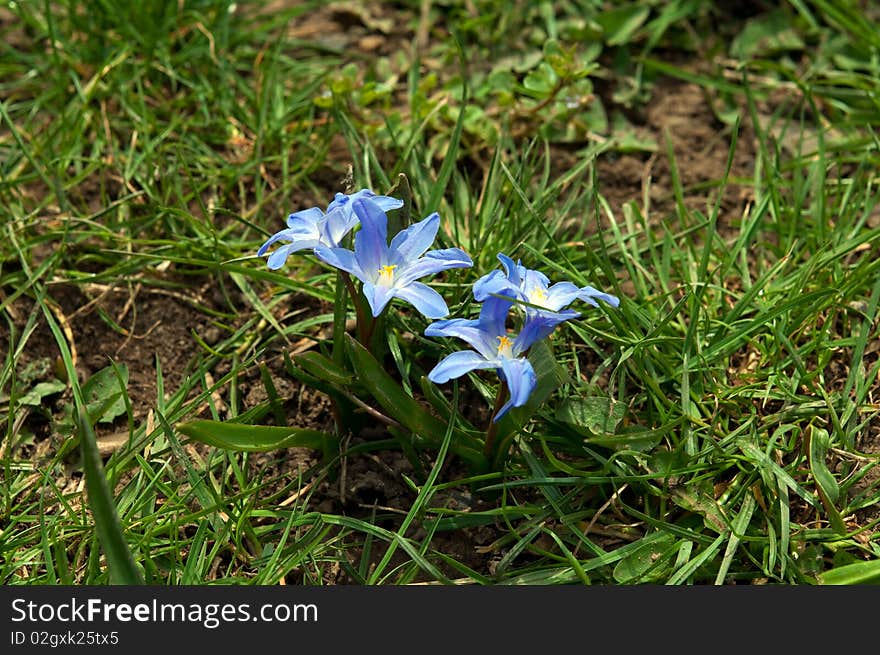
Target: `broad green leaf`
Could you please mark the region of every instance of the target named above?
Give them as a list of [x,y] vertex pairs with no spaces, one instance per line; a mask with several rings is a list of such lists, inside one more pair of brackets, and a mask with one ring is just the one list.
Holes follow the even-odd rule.
[[[99,422],[111,422],[126,411],[125,401],[123,395],[127,390],[120,385],[120,380],[113,366],[107,366],[94,374],[83,384],[82,390],[89,414],[93,419]],[[128,384],[128,370],[126,364],[119,364],[118,368],[125,384]]]
[[347,341],[352,362],[357,374],[367,385],[367,389],[385,411],[415,434],[440,443],[446,431],[445,423],[429,413],[396,382],[370,353],[360,343],[349,337]]
[[66,390],[66,384],[58,380],[49,380],[51,381],[41,382],[37,384],[16,401],[21,405],[35,406],[38,407],[43,404],[43,398]]
[[523,86],[537,97],[544,97],[550,94],[555,88],[558,81],[558,77],[551,66],[547,62],[542,62],[537,69],[529,72],[523,81]]
[[742,30],[732,41],[730,47],[730,54],[737,59],[746,59],[771,57],[785,51],[796,50],[802,50],[805,45],[803,41],[792,26],[791,17],[781,10],[775,10],[750,19]]
[[[672,490],[671,498],[678,506],[702,516],[707,527],[721,533],[728,531],[726,518],[721,508],[712,495],[695,484],[688,487],[677,487]],[[710,485],[704,485],[710,488]]]
[[626,413],[626,405],[608,397],[594,396],[592,397],[575,397],[565,399],[558,407],[556,413],[556,419],[571,425],[577,431],[588,437],[614,435],[618,425]]
[[588,443],[609,448],[645,451],[654,448],[663,436],[659,431],[646,430],[637,428],[630,431],[619,431],[619,425],[626,413],[626,405],[607,397],[595,396],[582,398],[576,397],[568,398],[561,403],[556,412],[557,420],[564,422],[586,437]]
[[623,429],[618,434],[603,436],[588,437],[584,442],[597,446],[619,450],[625,450],[641,452],[646,452],[651,450],[659,444],[662,438],[659,430],[629,429]]
[[687,466],[689,459],[682,449],[672,450],[658,450],[651,454],[648,466],[649,470],[661,476],[667,477],[675,474],[678,470]]
[[331,439],[329,435],[316,430],[288,427],[250,425],[202,419],[179,423],[175,426],[177,431],[192,439],[208,445],[229,450],[252,452],[263,452],[293,447],[302,447],[317,450],[321,449],[325,439]]
[[[638,548],[616,564],[613,570],[613,576],[616,581],[621,584],[652,582],[668,570],[670,555],[673,554],[674,539],[672,535],[663,534],[661,538]],[[667,560],[658,566],[657,561],[661,559]],[[654,571],[650,570],[655,567]]]
[[133,585],[143,585],[144,581],[129,549],[117,512],[114,499],[107,482],[97,446],[95,435],[84,411],[80,410],[77,421],[80,438],[80,444],[86,481],[88,503],[95,522],[95,529],[107,560],[108,572],[112,584]]

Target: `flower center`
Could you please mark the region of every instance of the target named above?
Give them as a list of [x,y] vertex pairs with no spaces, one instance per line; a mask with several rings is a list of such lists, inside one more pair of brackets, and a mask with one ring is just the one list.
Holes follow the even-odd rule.
[[512,357],[511,347],[512,349],[512,341],[509,337],[505,336],[498,336],[499,344],[497,354],[503,357]]
[[529,302],[534,305],[543,306],[547,298],[547,294],[545,290],[540,288],[533,289],[529,295]]
[[391,286],[393,282],[393,272],[397,265],[385,265],[378,269],[379,277],[377,284],[381,286]]

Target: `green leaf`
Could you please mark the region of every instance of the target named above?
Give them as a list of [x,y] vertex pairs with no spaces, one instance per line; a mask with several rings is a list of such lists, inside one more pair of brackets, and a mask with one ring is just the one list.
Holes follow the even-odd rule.
[[844,585],[867,584],[875,584],[880,583],[880,560],[874,560],[872,561],[855,563],[828,570],[818,576],[819,583],[823,585]]
[[[668,568],[668,561],[670,557],[670,552],[674,544],[674,539],[672,535],[663,534],[658,540],[645,544],[641,547],[636,549],[617,563],[613,570],[613,577],[619,584],[628,584],[638,582],[649,582],[657,580]],[[658,565],[657,561],[662,558],[667,561]],[[650,570],[655,567],[654,571]]]
[[607,397],[595,396],[593,397],[574,397],[566,399],[557,408],[556,419],[567,424],[586,437],[585,441],[590,444],[617,450],[627,450],[643,452],[655,448],[662,439],[663,430],[646,430],[636,426],[620,427],[620,423],[626,414],[627,409],[626,405]]
[[836,503],[839,496],[839,488],[835,478],[827,467],[826,460],[826,454],[831,445],[828,431],[811,425],[807,428],[810,432],[809,443],[809,463],[811,472],[815,480],[830,502]]
[[117,512],[113,496],[108,485],[100,457],[94,433],[84,411],[80,410],[77,421],[80,438],[80,445],[83,461],[88,502],[95,522],[95,529],[106,558],[111,584],[132,585],[143,585],[144,581],[140,571],[136,565],[128,546]]
[[596,22],[602,27],[606,43],[610,45],[621,45],[629,43],[637,30],[644,23],[650,12],[650,7],[641,3],[634,3],[609,10],[596,17]]
[[[417,401],[411,396],[388,374],[383,366],[358,342],[349,335],[346,335],[349,354],[356,374],[366,385],[369,392],[387,414],[392,417],[417,436],[437,447],[442,443],[448,429],[447,422],[431,414]],[[478,446],[473,439],[456,429],[451,450],[478,470],[486,467],[486,459],[479,451]]]
[[688,487],[677,487],[672,490],[671,498],[679,507],[702,516],[706,527],[723,534],[728,530],[727,521],[721,508],[710,491],[711,484],[706,483],[702,485],[693,484]]
[[650,455],[648,466],[649,470],[663,477],[668,477],[676,474],[678,470],[687,466],[689,459],[683,449],[678,449],[674,450],[657,450]]
[[652,450],[663,440],[659,430],[645,430],[637,429],[623,429],[618,434],[603,436],[596,436],[585,439],[586,442],[592,445],[619,450],[624,450],[642,452],[646,452]]
[[107,423],[111,422],[117,417],[125,413],[126,409],[125,400],[122,395],[126,393],[126,388],[128,381],[128,370],[125,364],[118,365],[124,386],[120,384],[120,380],[113,366],[103,368],[90,377],[82,386],[82,391],[90,417],[97,421]]
[[532,92],[535,97],[542,98],[548,96],[555,89],[558,79],[557,75],[548,63],[542,62],[537,69],[529,72],[523,81],[523,85],[527,90]]
[[311,351],[294,356],[293,361],[299,366],[313,376],[317,378],[336,385],[345,386],[349,385],[353,382],[354,378],[352,373],[334,362],[329,358],[317,352]]
[[730,47],[730,55],[738,59],[764,58],[778,55],[785,51],[801,51],[805,46],[803,41],[792,26],[792,21],[785,11],[776,10],[750,19],[742,31],[732,41]]
[[212,446],[229,450],[252,452],[263,452],[293,447],[302,447],[318,450],[322,448],[325,439],[331,439],[330,435],[316,430],[290,427],[262,426],[201,419],[180,423],[175,426],[177,431],[196,441]]
[[745,457],[760,471],[776,478],[777,482],[789,488],[809,504],[815,508],[819,509],[819,504],[812,495],[792,478],[790,474],[781,467],[757,446],[743,438],[737,439],[737,445]]
[[593,396],[594,397],[571,398],[565,399],[556,410],[556,418],[561,421],[567,423],[586,436],[611,435],[615,434],[618,425],[626,413],[626,405],[607,397]]
[[41,382],[37,384],[24,395],[17,399],[20,405],[36,406],[38,407],[43,404],[43,398],[66,390],[66,384],[58,380],[52,380],[45,382]]
[[527,403],[521,407],[511,409],[507,414],[498,421],[498,435],[509,435],[520,429],[536,412],[538,408],[558,387],[564,379],[564,374],[557,362],[552,349],[546,341],[540,341],[531,347],[528,354],[528,358],[532,365],[537,377],[537,383]]
[[818,494],[827,514],[832,527],[838,534],[844,535],[847,531],[844,520],[835,506],[839,496],[839,487],[836,480],[826,464],[826,455],[831,446],[830,438],[828,431],[810,424],[806,432],[806,440],[809,450],[808,455],[811,474],[816,482]]
[[719,585],[723,584],[740,543],[747,530],[757,504],[755,498],[752,494],[746,494],[739,512],[733,522],[732,529],[726,550],[719,568],[716,575],[715,584]]

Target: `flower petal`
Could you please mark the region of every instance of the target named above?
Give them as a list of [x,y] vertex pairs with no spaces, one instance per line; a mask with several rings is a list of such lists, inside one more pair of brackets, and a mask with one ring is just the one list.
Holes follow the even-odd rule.
[[550,282],[549,278],[543,273],[537,270],[531,269],[527,269],[520,265],[518,267],[520,271],[521,279],[521,286],[525,289],[539,286],[546,289]]
[[334,195],[334,199],[327,205],[327,213],[339,209],[343,209],[347,212],[351,212],[353,201],[362,198],[369,198],[373,196],[373,192],[368,189],[364,188],[353,194],[345,194],[338,192]]
[[508,314],[513,303],[511,301],[491,296],[482,303],[479,319],[482,329],[492,336],[493,342],[498,336],[507,335],[506,324]]
[[405,286],[415,280],[448,269],[469,267],[474,265],[471,259],[463,250],[457,248],[428,251],[421,259],[402,265],[395,275],[396,285]]
[[362,293],[366,298],[371,308],[373,317],[378,317],[395,295],[396,290],[392,287],[377,285],[365,280],[364,279],[362,287]]
[[361,224],[361,228],[355,236],[355,255],[362,271],[374,281],[378,276],[379,269],[388,263],[387,224],[387,215],[369,199],[358,199],[353,204],[353,209]]
[[425,253],[435,240],[440,224],[439,213],[435,212],[424,219],[406,228],[393,237],[390,246],[390,263],[401,265],[417,259]]
[[519,298],[520,294],[518,286],[512,283],[504,272],[496,269],[478,279],[473,286],[473,294],[476,301],[480,303],[493,296],[503,296],[513,300]]
[[558,325],[565,321],[578,317],[579,313],[572,310],[568,310],[560,312],[554,312],[540,311],[527,313],[525,322],[520,332],[515,339],[512,349],[514,354],[518,355],[524,352],[535,343],[549,336]]
[[260,248],[257,253],[258,256],[263,256],[268,250],[269,246],[280,240],[291,242],[292,250],[288,250],[291,252],[307,248],[312,248],[317,245],[317,241],[309,235],[289,229],[285,229],[271,236]]
[[594,306],[598,306],[599,305],[592,299],[597,298],[609,303],[612,307],[618,307],[620,302],[617,297],[600,291],[590,286],[584,286],[579,291],[577,298]]
[[564,281],[544,288],[546,296],[543,301],[533,303],[552,311],[557,311],[567,306],[576,300],[581,290],[570,282]]
[[522,282],[522,275],[525,270],[520,264],[516,263],[509,257],[502,253],[498,253],[497,257],[503,266],[505,274],[508,279],[514,286],[519,287]]
[[371,189],[364,188],[353,194],[348,195],[340,193],[336,193],[333,201],[328,205],[327,212],[340,208],[343,208],[350,213],[352,203],[357,200],[366,198],[371,200],[377,204],[383,211],[387,211],[399,208],[403,206],[403,201],[392,197],[376,195]]
[[486,331],[480,321],[458,318],[438,321],[429,325],[424,332],[425,336],[440,337],[454,337],[464,340],[482,355],[486,360],[493,360],[497,358],[498,343],[497,338],[500,334],[491,334]]
[[483,369],[493,369],[499,366],[498,361],[489,361],[476,352],[469,350],[455,352],[447,356],[436,365],[428,375],[428,379],[436,383],[444,383],[474,370]]
[[501,365],[503,376],[510,392],[510,397],[495,416],[493,422],[498,420],[512,407],[520,407],[526,403],[537,383],[537,376],[530,362],[524,358],[502,358]]
[[314,250],[314,254],[322,261],[336,268],[340,269],[353,275],[363,282],[365,276],[359,265],[353,252],[343,248],[332,248],[322,245],[318,245]]
[[316,231],[315,227],[318,221],[324,216],[324,212],[320,208],[312,207],[304,210],[298,211],[290,214],[287,219],[287,225],[291,228],[300,228],[304,227]]
[[358,218],[353,212],[340,209],[336,209],[327,213],[318,223],[316,228],[320,235],[322,243],[330,247],[338,247],[343,239],[358,223]]
[[276,270],[281,268],[286,262],[286,260],[290,254],[296,250],[295,246],[288,244],[276,249],[269,257],[267,261],[267,265],[270,270]]
[[393,295],[406,301],[413,305],[417,310],[427,318],[432,319],[437,319],[449,315],[448,307],[442,297],[435,290],[420,282],[412,282],[404,287],[395,287]]
[[380,195],[375,195],[370,199],[375,203],[385,212],[400,208],[404,205],[403,201],[393,197]]
[[615,307],[619,306],[619,299],[612,295],[600,291],[590,286],[577,287],[570,282],[564,281],[555,284],[546,289],[546,298],[540,303],[536,303],[552,311],[558,311],[578,299],[598,308],[597,297]]

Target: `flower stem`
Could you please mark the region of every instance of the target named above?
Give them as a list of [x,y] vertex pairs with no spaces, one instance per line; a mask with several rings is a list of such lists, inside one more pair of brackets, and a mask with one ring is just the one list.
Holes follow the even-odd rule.
[[367,305],[365,304],[363,295],[359,294],[350,275],[343,271],[339,272],[343,280],[354,305],[356,314],[356,328],[357,340],[374,356],[378,357],[378,350],[374,348],[372,343],[376,329],[381,317],[374,317],[368,309]]
[[378,319],[379,318],[370,316],[369,319],[369,325],[365,327],[364,334],[364,338],[361,343],[372,353],[377,354],[373,352],[372,342],[373,336]]
[[368,348],[369,335],[364,315],[362,303],[360,302],[359,295],[349,274],[343,271],[339,271],[340,275],[344,282],[354,305],[356,314],[356,325],[358,341]]
[[489,421],[486,432],[486,436],[484,448],[484,455],[491,461],[494,443],[497,431],[497,423],[495,419],[497,415],[504,403],[507,397],[508,387],[506,382],[502,382],[498,390],[492,414]]

